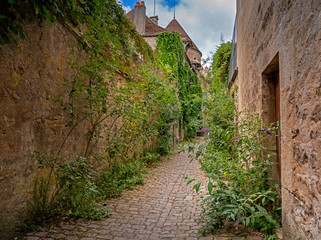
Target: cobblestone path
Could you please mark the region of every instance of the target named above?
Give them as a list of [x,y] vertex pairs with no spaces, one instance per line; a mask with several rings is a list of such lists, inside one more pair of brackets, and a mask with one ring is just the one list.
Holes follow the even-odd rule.
[[184,239],[188,240],[205,239],[225,240],[232,239],[238,240],[247,239],[244,237],[239,237],[226,233],[221,234],[218,236],[203,236],[198,232],[202,224],[197,222],[201,210],[200,207],[201,196],[204,195],[205,189],[201,189],[198,195],[192,188],[194,184],[187,185],[184,176],[188,175],[198,181],[206,181],[205,174],[199,169],[200,165],[196,160],[191,162],[187,152],[174,155],[168,160],[164,160],[158,167],[150,171],[145,181],[145,185],[141,186],[138,190],[129,191],[125,191],[121,197],[106,202],[107,206],[111,211],[111,217],[98,221],[86,221],[80,220],[73,224],[63,223],[59,228],[42,232],[28,233],[27,240],[50,239],[66,239],[70,240],[79,239],[87,240],[102,239],[124,240],[127,239]]

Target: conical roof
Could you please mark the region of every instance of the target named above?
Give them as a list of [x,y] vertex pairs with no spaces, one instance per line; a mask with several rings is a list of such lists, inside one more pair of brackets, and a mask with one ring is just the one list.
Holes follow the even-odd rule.
[[183,28],[175,18],[167,25],[166,29],[173,32],[177,32],[179,33],[181,37],[183,42],[187,42],[189,41],[193,42],[192,41],[188,35]]
[[201,53],[200,51],[195,44],[191,39],[183,28],[178,21],[175,18],[167,25],[166,29],[173,32],[177,32],[179,33],[184,44],[190,44],[190,46],[196,50],[200,53]]

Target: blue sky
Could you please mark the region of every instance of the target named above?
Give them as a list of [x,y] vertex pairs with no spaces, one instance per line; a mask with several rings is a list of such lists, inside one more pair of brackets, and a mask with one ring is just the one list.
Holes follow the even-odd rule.
[[[156,0],[156,13],[159,17],[159,26],[166,27],[169,22],[173,19],[174,11],[173,6],[176,2],[176,18],[203,54],[203,59],[210,55],[210,52],[215,52],[216,48],[220,43],[221,34],[223,34],[225,40],[230,40],[232,37],[235,18],[236,4],[236,0]],[[147,16],[154,16],[154,0],[145,0]],[[135,6],[136,0],[119,0],[122,4],[127,13]]]
[[[161,5],[166,6],[172,8],[176,2],[177,5],[180,1],[181,0],[164,0],[162,1],[156,0],[157,3],[159,1]],[[134,6],[136,2],[139,2],[136,0],[124,0],[122,1],[124,5],[129,6]],[[154,0],[153,1],[154,3]]]

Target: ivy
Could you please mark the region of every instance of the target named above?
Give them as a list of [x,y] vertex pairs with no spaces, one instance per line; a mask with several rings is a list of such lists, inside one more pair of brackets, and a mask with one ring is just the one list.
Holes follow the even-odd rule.
[[223,82],[227,81],[229,72],[229,65],[231,54],[231,42],[225,42],[227,43],[222,42],[213,56],[213,61],[211,66],[212,72],[212,77],[213,81],[219,81]]
[[200,119],[202,100],[202,92],[197,75],[191,70],[189,65],[185,60],[185,49],[179,34],[177,33],[172,33],[164,32],[159,35],[157,39],[156,54],[165,69],[169,69],[172,77],[171,82],[177,86],[179,90],[178,94],[180,100],[182,111],[182,117],[181,121],[182,127],[185,131],[185,134],[188,139],[192,139],[200,128]]

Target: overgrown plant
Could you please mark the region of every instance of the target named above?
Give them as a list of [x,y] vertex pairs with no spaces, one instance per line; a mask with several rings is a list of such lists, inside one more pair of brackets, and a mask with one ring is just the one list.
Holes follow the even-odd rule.
[[181,128],[184,129],[185,135],[187,139],[192,139],[200,128],[201,126],[201,121],[202,91],[197,75],[191,70],[187,62],[184,61],[185,49],[179,34],[170,32],[165,32],[158,35],[157,42],[156,53],[164,68],[169,70],[172,77],[171,82],[173,84],[179,89],[178,93],[181,107],[182,117],[180,122],[181,124]]
[[[218,59],[213,60],[211,80],[212,84],[209,94],[209,99],[204,104],[204,116],[206,120],[206,130],[208,133],[209,139],[200,149],[196,156],[200,156],[200,161],[202,168],[208,172],[209,181],[208,184],[208,196],[204,199],[202,204],[203,210],[202,219],[207,223],[203,230],[207,229],[214,230],[220,228],[228,221],[233,221],[237,230],[240,226],[247,227],[264,232],[268,235],[272,233],[274,228],[280,227],[280,216],[281,212],[279,204],[280,193],[278,184],[271,177],[271,170],[274,163],[272,159],[275,154],[269,150],[267,143],[272,142],[275,137],[277,127],[274,123],[266,127],[257,114],[244,113],[237,113],[234,104],[234,100],[228,92],[226,66],[229,56],[218,56],[224,61],[217,65]],[[225,51],[226,44],[222,44],[217,51],[230,54],[230,51]],[[199,183],[194,188],[199,189]],[[219,55],[215,54],[214,58]]]
[[[124,15],[121,6],[114,0],[73,1],[65,0],[56,5],[56,1],[44,2],[36,2],[42,6],[50,5],[52,9],[48,12],[58,18],[66,11],[64,23],[74,23],[69,17],[77,14],[75,21],[86,25],[86,30],[79,36],[80,42],[79,46],[75,46],[70,61],[70,65],[74,73],[71,78],[66,78],[64,86],[68,92],[68,97],[64,96],[58,100],[69,119],[66,123],[65,136],[57,148],[51,152],[35,154],[40,166],[44,170],[35,185],[35,196],[31,202],[31,211],[35,213],[33,217],[40,220],[58,214],[70,216],[98,219],[108,215],[108,211],[101,206],[97,201],[110,196],[119,194],[126,188],[132,188],[137,184],[143,183],[143,176],[146,168],[143,162],[139,162],[143,149],[152,144],[162,154],[168,152],[171,145],[169,128],[177,122],[181,115],[177,92],[178,88],[169,79],[167,71],[156,61],[151,49]],[[67,147],[73,133],[82,129],[84,147],[82,152],[75,153]],[[44,6],[41,11],[49,8]]]

